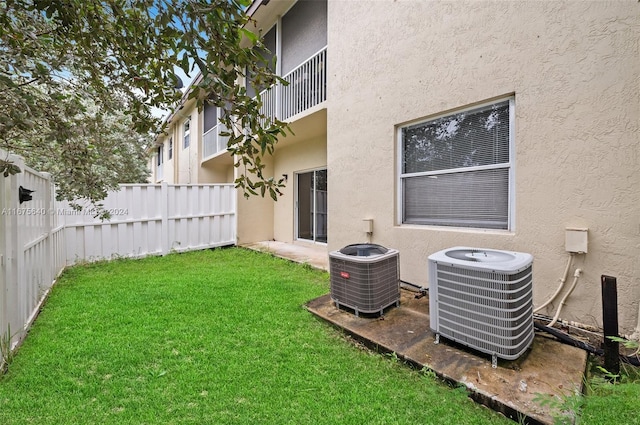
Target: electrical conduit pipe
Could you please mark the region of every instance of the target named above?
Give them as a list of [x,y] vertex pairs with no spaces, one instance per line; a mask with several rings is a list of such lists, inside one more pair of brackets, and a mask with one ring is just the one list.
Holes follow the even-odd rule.
[[559,304],[555,315],[553,319],[547,326],[552,328],[557,321],[559,317],[562,306],[565,305],[565,302],[576,286],[579,278],[583,270],[577,268],[574,273],[574,280],[571,286],[565,294]]
[[567,263],[563,277],[560,280],[560,284],[555,293],[544,303],[540,306],[534,309],[532,313],[536,313],[541,310],[552,302],[556,298],[563,288],[568,276],[570,268],[572,264],[574,253],[570,253],[570,257]]

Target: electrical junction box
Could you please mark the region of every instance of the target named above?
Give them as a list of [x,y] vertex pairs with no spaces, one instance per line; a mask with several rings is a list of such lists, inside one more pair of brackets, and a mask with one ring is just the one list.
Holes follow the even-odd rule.
[[363,229],[365,233],[370,234],[374,233],[373,232],[373,219],[369,218],[367,219],[363,219],[362,229]]
[[588,252],[588,228],[566,228],[565,233],[565,249],[567,252],[583,254]]

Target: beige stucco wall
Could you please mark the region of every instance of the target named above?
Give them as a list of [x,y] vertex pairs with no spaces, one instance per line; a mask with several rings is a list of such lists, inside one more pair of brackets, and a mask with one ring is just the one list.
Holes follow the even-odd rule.
[[[161,181],[172,183],[174,182],[174,156],[170,161],[168,158],[168,146],[169,136],[168,136],[158,138],[157,144],[153,148],[149,158],[148,166],[151,173],[148,179],[148,183],[157,183]],[[163,172],[162,179],[158,178],[157,152],[157,148],[160,143],[163,147],[163,165],[162,163]],[[167,130],[168,134],[174,129],[169,127]]]
[[182,152],[181,146],[180,131],[181,127],[175,122],[171,126],[171,132],[173,139],[173,166],[169,172],[165,168],[165,176],[171,176],[171,182],[175,184],[178,183],[178,164],[179,164]]
[[175,136],[173,136],[174,143],[173,144],[173,155],[171,159],[169,159],[169,152],[168,147],[169,141],[169,137],[166,137],[163,142],[164,157],[163,172],[163,181],[167,183],[171,184],[175,183],[175,163],[176,157],[175,155],[176,151]]
[[156,156],[155,154],[151,154],[148,159],[148,161],[147,165],[150,172],[149,176],[147,180],[148,183],[155,183],[156,181],[156,176],[157,172],[156,167]]
[[[193,101],[190,101],[181,109],[176,113],[172,120],[172,124],[175,128],[174,147],[174,154],[178,166],[176,172],[176,183],[180,184],[193,183],[201,183],[198,179],[199,175],[200,162],[199,157],[199,145],[201,142],[201,114],[199,114]],[[191,120],[190,125],[190,144],[188,148],[183,148],[184,136],[183,124],[189,116]]]
[[278,179],[284,174],[288,175],[287,186],[282,190],[283,194],[274,205],[274,238],[279,241],[292,243],[295,238],[295,222],[296,173],[309,171],[321,168],[326,168],[326,134],[320,134],[312,138],[296,142],[282,149],[277,149],[274,159],[274,174]]
[[[402,280],[427,286],[427,256],[450,246],[463,245],[529,252],[534,255],[534,304],[539,305],[554,292],[569,255],[564,250],[565,226],[589,227],[589,253],[576,257],[575,266],[585,271],[560,317],[592,325],[601,325],[600,275],[617,276],[620,326],[623,332],[631,333],[636,325],[640,295],[640,209],[639,89],[640,61],[639,51],[640,5],[636,0],[604,2],[402,1],[329,1],[328,62],[331,66],[328,92],[329,250],[366,239],[360,224],[362,218],[374,218],[373,242],[400,250]],[[401,225],[397,222],[397,125],[510,94],[515,94],[515,227],[510,231],[489,231]],[[542,312],[553,315],[552,308]]]
[[[238,244],[246,244],[273,239],[273,201],[268,194],[263,198],[259,195],[245,198],[241,189],[237,189],[237,236]],[[266,166],[264,170],[265,175],[272,175],[273,171],[273,158],[267,155],[263,158],[263,162]],[[241,170],[236,168],[234,173],[237,179]]]
[[[173,184],[175,183],[174,178],[174,161],[172,158],[171,160],[167,160],[164,162],[163,169],[163,181],[169,184]],[[167,146],[166,143],[164,147],[165,151],[165,157],[168,156],[167,152]],[[174,148],[175,150],[175,145]]]
[[[233,165],[222,165],[212,164],[210,165],[205,163],[200,166],[198,170],[198,183],[233,183],[234,179],[234,169]],[[231,154],[225,153],[226,156]]]
[[[276,203],[267,194],[264,199],[259,196],[253,196],[248,200],[238,191],[238,243],[243,244],[273,239],[284,242],[293,242],[295,238],[295,179],[296,173],[326,168],[326,138],[324,127],[319,134],[309,137],[307,133],[304,137],[292,135],[287,136],[286,142],[276,145],[274,156],[265,156],[266,164],[265,175],[280,179],[284,173],[288,175],[288,181]],[[322,120],[324,125],[324,115],[310,119]],[[315,123],[309,125],[315,127]]]

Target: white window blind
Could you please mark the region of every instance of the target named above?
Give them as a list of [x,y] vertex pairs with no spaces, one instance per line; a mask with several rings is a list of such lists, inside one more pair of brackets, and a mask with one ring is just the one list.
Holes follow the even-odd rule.
[[457,113],[407,127],[401,128],[402,169],[400,174],[402,193],[402,223],[415,224],[501,229],[509,229],[510,175],[511,161],[510,150],[512,135],[510,119],[513,101],[512,99]]

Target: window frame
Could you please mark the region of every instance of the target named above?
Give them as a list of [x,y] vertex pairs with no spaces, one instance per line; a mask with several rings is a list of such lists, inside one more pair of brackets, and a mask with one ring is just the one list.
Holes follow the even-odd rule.
[[159,166],[163,164],[164,160],[163,156],[164,150],[164,144],[162,144],[157,147],[156,155],[157,157],[156,162],[157,166]]
[[174,138],[170,137],[168,143],[168,159],[166,160],[171,160],[173,156],[173,139]]
[[[396,215],[396,224],[400,226],[419,226],[425,228],[433,228],[441,230],[452,230],[511,232],[515,231],[515,161],[514,157],[515,141],[515,96],[511,95],[463,107],[401,124],[396,126],[396,160],[397,174],[396,201],[397,206]],[[427,124],[442,118],[466,112],[470,112],[508,101],[509,111],[509,146],[509,162],[505,163],[422,172],[403,173],[404,165],[403,129],[421,124]],[[405,203],[404,180],[413,177],[430,176],[488,170],[507,169],[508,180],[507,185],[508,189],[507,202],[507,223],[506,228],[501,228],[470,226],[457,226],[453,223],[449,224],[434,224],[408,223],[404,221],[405,211]]]
[[190,136],[191,130],[190,132],[191,117],[188,117],[183,123],[182,127],[183,129],[183,149],[187,149],[190,145]]

